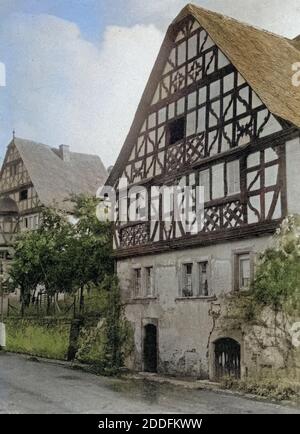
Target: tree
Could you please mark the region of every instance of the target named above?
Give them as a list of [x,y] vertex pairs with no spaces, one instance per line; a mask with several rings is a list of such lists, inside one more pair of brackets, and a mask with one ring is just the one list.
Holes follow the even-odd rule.
[[38,230],[28,232],[21,234],[16,243],[15,248],[15,255],[9,272],[11,280],[11,285],[14,289],[19,287],[21,291],[21,300],[22,308],[29,305],[30,301],[34,300],[38,285],[42,285],[49,298],[60,291],[71,292],[72,290],[70,277],[74,271],[70,269],[70,261],[68,255],[68,246],[70,246],[74,235],[74,231],[71,224],[67,220],[65,214],[50,208],[43,208],[41,212],[42,220],[41,226]]
[[97,198],[82,196],[73,196],[72,200],[74,208],[75,223],[71,223],[67,214],[52,208],[43,208],[41,218],[42,224],[38,230],[25,233],[20,236],[16,243],[15,250],[15,256],[10,271],[13,288],[20,287],[22,305],[28,305],[34,297],[37,286],[42,285],[49,298],[60,292],[75,293],[79,288],[81,292],[81,307],[83,303],[83,289],[90,284],[99,284],[105,276],[113,273],[111,230],[110,224],[99,222],[96,216],[96,207],[98,203]]
[[90,284],[98,285],[108,275],[112,275],[114,270],[114,266],[112,258],[112,231],[111,224],[99,221],[96,215],[96,209],[99,203],[99,199],[92,197],[82,195],[78,196],[73,196],[72,200],[74,204],[74,216],[77,220],[75,227],[76,236],[74,237],[70,252],[70,256],[73,260],[73,265],[75,269],[74,278],[74,286],[80,289],[80,307],[83,308],[83,291],[84,287]]

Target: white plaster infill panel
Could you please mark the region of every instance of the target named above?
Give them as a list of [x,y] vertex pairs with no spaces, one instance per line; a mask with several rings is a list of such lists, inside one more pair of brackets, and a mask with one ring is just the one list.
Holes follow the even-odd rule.
[[296,138],[287,142],[286,147],[286,156],[287,190],[287,198],[288,212],[289,214],[300,213],[300,156],[300,138]]

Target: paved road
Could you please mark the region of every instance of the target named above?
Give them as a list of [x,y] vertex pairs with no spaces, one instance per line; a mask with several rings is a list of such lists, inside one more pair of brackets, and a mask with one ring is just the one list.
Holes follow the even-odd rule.
[[230,396],[209,391],[188,390],[167,385],[162,385],[139,381],[113,379],[101,377],[79,371],[75,371],[65,367],[48,363],[31,361],[24,357],[10,354],[0,353],[0,413],[52,413],[91,413],[95,414],[112,413],[186,413],[205,414],[228,413],[300,413],[300,410],[281,406],[270,403],[251,400],[236,396]]

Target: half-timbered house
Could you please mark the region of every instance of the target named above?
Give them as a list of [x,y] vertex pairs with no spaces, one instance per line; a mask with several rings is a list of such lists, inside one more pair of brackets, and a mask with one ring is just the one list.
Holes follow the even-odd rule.
[[[126,315],[134,330],[135,354],[129,365],[134,369],[214,378],[216,374],[216,357],[233,369],[238,376],[246,372],[243,336],[231,329],[221,336],[214,332],[214,309],[220,301],[220,296],[231,292],[248,290],[253,275],[256,254],[268,245],[271,236],[287,213],[300,213],[300,143],[299,138],[300,116],[300,91],[293,82],[293,64],[300,61],[299,41],[285,38],[188,4],[170,26],[147,85],[128,136],[107,182],[117,193],[116,227],[114,240],[118,274],[123,298],[126,304]],[[192,192],[204,186],[204,203],[201,228],[192,228],[193,223],[174,218],[174,204],[165,205],[157,186],[181,185],[182,179]],[[196,194],[192,193],[189,207],[193,212]],[[154,213],[160,219],[152,219]]]
[[7,149],[0,175],[0,196],[10,198],[14,200],[18,209],[20,217],[20,230],[36,229],[39,224],[39,213],[42,205],[47,206],[53,206],[71,213],[72,205],[69,200],[71,195],[82,194],[95,195],[100,186],[104,184],[107,177],[107,172],[99,156],[80,153],[71,152],[69,146],[61,145],[58,149],[42,144],[14,137]]
[[[67,212],[72,222],[73,205],[70,200],[71,196],[80,194],[95,195],[100,187],[104,185],[107,178],[107,172],[99,156],[80,153],[71,152],[69,146],[62,145],[58,148],[52,148],[43,144],[14,137],[7,148],[0,175],[0,196],[1,208],[0,212],[4,217],[4,221],[0,223],[0,280],[9,267],[14,251],[13,247],[15,236],[18,232],[37,229],[40,224],[40,212],[42,206],[51,207]],[[19,300],[19,290],[3,299],[5,312],[9,298]],[[15,223],[11,229],[7,228],[6,217],[14,219]]]

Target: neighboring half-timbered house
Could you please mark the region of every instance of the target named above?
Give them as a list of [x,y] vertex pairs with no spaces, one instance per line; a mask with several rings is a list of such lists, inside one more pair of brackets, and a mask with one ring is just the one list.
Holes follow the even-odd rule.
[[14,137],[7,149],[0,175],[0,196],[12,198],[17,206],[20,217],[20,230],[36,229],[39,225],[39,213],[42,205],[47,206],[53,206],[68,212],[72,212],[72,206],[68,199],[73,194],[84,194],[95,195],[99,187],[103,186],[107,177],[107,172],[100,158],[95,155],[71,152],[69,146],[62,145],[57,149],[38,143]]
[[[299,138],[300,116],[300,88],[293,86],[293,63],[300,61],[299,42],[275,35],[189,4],[170,26],[147,85],[128,136],[106,185],[116,188],[118,205],[116,216],[115,253],[122,294],[126,304],[126,314],[135,331],[135,355],[132,366],[138,370],[166,372],[172,374],[190,374],[212,378],[216,376],[216,357],[232,368],[237,376],[245,372],[243,337],[229,330],[226,336],[218,336],[214,331],[213,308],[219,303],[220,295],[248,289],[253,276],[255,256],[267,246],[273,233],[287,213],[300,212],[300,143]],[[183,198],[184,211],[176,204],[184,218],[175,218],[175,206],[172,198],[167,205],[158,187],[180,185],[190,187],[189,202]],[[195,212],[198,186],[204,187],[204,206],[201,212],[201,227],[186,218],[186,208],[191,213]]]

